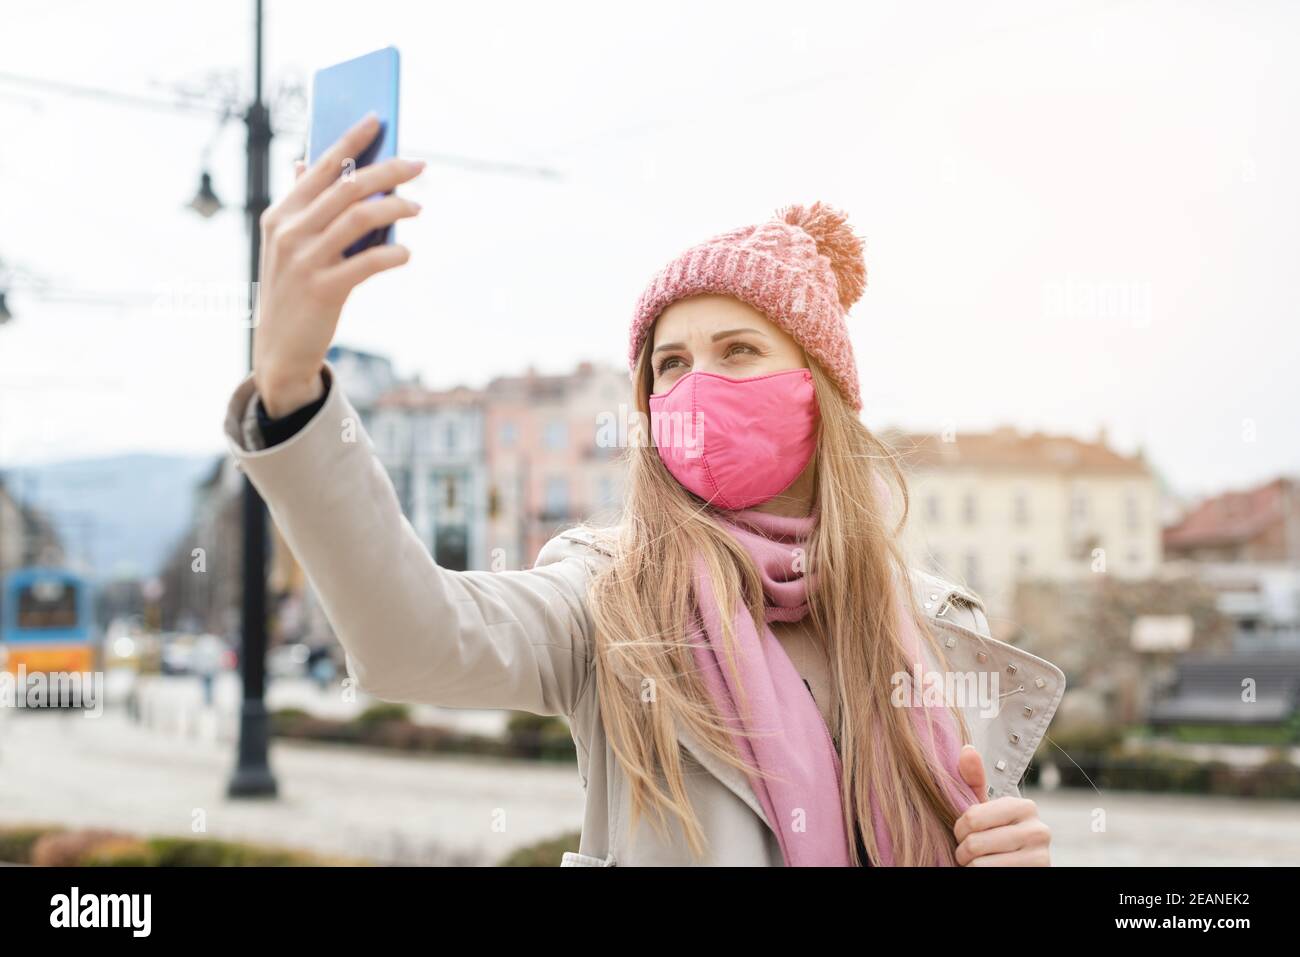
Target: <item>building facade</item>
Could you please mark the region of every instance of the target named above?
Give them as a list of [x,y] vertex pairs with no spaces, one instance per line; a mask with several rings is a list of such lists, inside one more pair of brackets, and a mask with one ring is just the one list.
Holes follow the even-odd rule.
[[616,520],[623,499],[627,428],[617,424],[628,419],[631,393],[625,370],[584,361],[565,374],[546,375],[530,370],[522,375],[497,377],[482,389],[431,390],[414,381],[399,381],[386,358],[335,345],[328,354],[340,384],[355,407],[394,486],[402,510],[438,564],[451,570],[530,568],[545,542],[560,530],[584,521],[607,522]]
[[1300,483],[1290,478],[1280,477],[1269,482],[1250,489],[1225,492],[1205,499],[1190,509],[1178,520],[1164,530],[1163,542],[1168,557],[1208,562],[1251,562],[1300,564]]
[[391,361],[386,357],[339,345],[332,345],[327,353],[327,357],[351,403],[361,416],[363,425],[369,430],[374,407],[380,398],[402,385],[396,377]]
[[5,479],[0,475],[0,577],[9,572],[28,565],[58,566],[64,564],[66,557],[61,539],[52,521],[44,512],[24,502],[9,491]]
[[1198,502],[1164,529],[1163,539],[1166,558],[1187,568],[1217,591],[1220,611],[1235,623],[1238,652],[1287,650],[1300,652],[1300,483],[1291,478],[1281,477],[1250,489],[1226,491]]
[[559,530],[583,521],[608,522],[616,519],[624,494],[625,448],[607,440],[609,422],[626,415],[631,392],[625,370],[584,362],[566,375],[542,375],[530,370],[526,375],[496,378],[485,389],[487,466],[490,474],[488,532],[493,568],[525,568],[531,566],[544,543]]
[[1064,581],[1092,574],[1106,574],[1129,580],[1154,576],[1162,561],[1159,491],[1155,476],[1141,454],[1128,457],[1109,448],[1103,436],[1093,442],[1070,437],[1020,433],[1008,427],[988,433],[965,433],[954,436],[892,433],[884,437],[898,453],[909,480],[910,513],[903,540],[914,561],[975,590],[987,604],[992,618],[1008,619],[1018,583],[1022,581]]
[[376,453],[390,475],[403,511],[439,566],[454,570],[488,569],[487,511],[488,507],[487,464],[484,445],[485,397],[475,390],[459,389],[436,391],[409,384],[389,392],[375,401],[368,428],[376,447]]

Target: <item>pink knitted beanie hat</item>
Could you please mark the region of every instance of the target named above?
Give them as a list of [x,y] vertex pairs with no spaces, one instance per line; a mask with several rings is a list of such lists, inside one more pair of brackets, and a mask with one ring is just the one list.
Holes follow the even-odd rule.
[[811,207],[789,206],[777,211],[773,220],[725,232],[685,251],[656,274],[638,300],[630,332],[629,363],[633,371],[645,340],[659,314],[674,301],[703,293],[727,294],[748,303],[790,334],[832,377],[854,409],[861,409],[860,388],[846,322],[848,309],[859,299],[867,283],[862,241],[850,229],[843,213],[816,201]]

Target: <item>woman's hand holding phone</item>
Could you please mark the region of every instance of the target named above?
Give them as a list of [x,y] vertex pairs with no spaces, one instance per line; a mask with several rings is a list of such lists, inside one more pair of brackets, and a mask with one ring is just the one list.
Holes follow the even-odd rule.
[[276,418],[318,399],[324,390],[319,374],[339,321],[342,306],[353,288],[375,274],[407,263],[410,251],[400,244],[376,245],[346,259],[343,251],[368,233],[419,213],[419,204],[392,194],[370,201],[375,194],[386,193],[417,176],[424,169],[424,162],[396,158],[341,174],[372,143],[379,132],[379,120],[372,114],[353,127],[309,168],[300,168],[294,188],[261,216],[262,243],[260,281],[254,341],[253,376],[266,412]]

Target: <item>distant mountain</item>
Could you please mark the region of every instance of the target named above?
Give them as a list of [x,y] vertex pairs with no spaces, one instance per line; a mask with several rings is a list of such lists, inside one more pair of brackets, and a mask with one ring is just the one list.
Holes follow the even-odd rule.
[[158,572],[171,546],[190,524],[195,486],[216,467],[218,456],[172,456],[143,453],[7,468],[4,477],[10,495],[45,512],[55,526],[69,560],[86,563],[95,578],[148,577]]

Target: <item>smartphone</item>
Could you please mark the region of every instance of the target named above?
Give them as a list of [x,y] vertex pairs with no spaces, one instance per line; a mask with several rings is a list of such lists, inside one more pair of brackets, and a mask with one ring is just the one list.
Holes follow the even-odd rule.
[[[380,122],[380,131],[372,144],[359,156],[346,159],[337,171],[340,176],[352,175],[364,166],[397,156],[400,59],[398,49],[391,46],[318,70],[313,77],[311,97],[311,118],[308,139],[308,165],[315,163],[344,133],[372,111],[376,113]],[[376,245],[392,242],[392,225],[366,235],[344,251],[344,256],[350,256]]]

